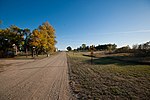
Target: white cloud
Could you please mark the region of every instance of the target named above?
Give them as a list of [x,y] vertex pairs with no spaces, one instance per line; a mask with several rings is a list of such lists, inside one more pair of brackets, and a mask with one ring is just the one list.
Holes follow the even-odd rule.
[[[143,33],[141,32],[145,33],[150,32],[150,30],[137,30],[133,31],[129,31],[121,32],[116,32],[117,33]],[[115,32],[114,32],[114,33],[115,33]]]

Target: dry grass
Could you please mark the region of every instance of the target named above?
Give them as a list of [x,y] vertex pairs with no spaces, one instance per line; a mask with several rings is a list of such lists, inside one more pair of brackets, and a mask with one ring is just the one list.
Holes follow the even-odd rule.
[[47,55],[40,55],[36,56],[36,54],[34,58],[30,55],[31,56],[27,56],[23,55],[25,56],[17,56],[13,59],[42,59],[47,57]]
[[73,55],[72,53],[68,53],[68,57],[70,69],[70,84],[75,95],[78,99],[105,99],[113,99],[117,100],[124,99],[146,99],[148,100],[150,97],[150,66],[148,65],[141,65],[133,63],[129,63],[112,59],[107,58],[109,57],[105,57],[94,59],[94,64],[90,66],[90,57],[86,57],[79,53],[80,54],[77,53]]

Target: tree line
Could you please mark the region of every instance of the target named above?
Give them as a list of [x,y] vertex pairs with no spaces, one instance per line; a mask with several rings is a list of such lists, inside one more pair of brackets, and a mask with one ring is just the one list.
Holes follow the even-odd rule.
[[[117,49],[117,45],[115,44],[107,44],[95,46],[95,45],[90,46],[86,46],[86,44],[82,44],[81,46],[76,49],[73,50],[74,51],[82,51],[80,52],[84,51],[82,52],[87,51],[91,51],[91,49],[95,51],[108,51],[110,53],[131,53],[135,56],[150,57],[150,41],[142,44],[136,44],[132,46],[132,49],[129,45],[118,48]],[[71,46],[68,46],[67,49],[69,51],[71,51],[72,49]]]
[[30,52],[31,53],[33,57],[35,53],[38,57],[38,54],[45,53],[46,53],[48,57],[48,55],[51,54],[56,51],[56,49],[55,44],[57,43],[55,33],[55,29],[48,23],[50,22],[45,22],[36,29],[35,29],[31,32],[32,31],[28,28],[22,29],[14,25],[12,25],[9,27],[5,29],[0,29],[0,57],[4,57],[17,55],[18,54],[22,52],[24,52],[27,56]]
[[141,56],[145,57],[146,56],[150,57],[150,41],[142,44],[137,45],[139,44],[133,45],[132,49],[133,51],[131,52],[134,52],[135,57],[136,56]]
[[[106,50],[111,51],[116,49],[117,45],[115,44],[107,44],[95,46],[96,45],[88,46],[86,44],[82,44],[81,46],[76,49],[73,50],[76,51],[90,51],[92,49],[95,51],[105,51]],[[69,45],[67,48],[68,51],[71,51],[72,49]]]

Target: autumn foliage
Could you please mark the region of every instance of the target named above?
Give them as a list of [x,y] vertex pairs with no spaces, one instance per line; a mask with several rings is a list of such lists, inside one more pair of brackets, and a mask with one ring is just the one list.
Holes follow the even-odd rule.
[[55,31],[53,27],[47,22],[44,23],[38,27],[38,29],[33,30],[31,37],[31,41],[30,43],[32,47],[35,47],[36,51],[41,52],[52,53],[54,52],[56,48],[55,47],[56,42],[55,37],[56,39],[55,32]]
[[14,51],[13,47],[16,46],[19,48],[20,44],[21,46],[23,42],[23,34],[21,32],[22,30],[16,26],[13,25],[8,28],[4,29],[0,29],[0,57],[2,57],[6,56],[8,51]]
[[55,33],[55,29],[47,22],[45,22],[36,29],[35,29],[31,32],[30,33],[30,29],[26,28],[27,29],[22,29],[14,25],[13,25],[8,28],[4,29],[0,29],[0,57],[4,57],[6,53],[6,57],[9,51],[14,52],[14,54],[18,54],[23,52],[27,55],[26,56],[32,53],[32,57],[33,55],[33,53],[37,55],[41,53],[51,54],[56,51],[56,49],[55,44],[57,43],[55,39],[56,38]]

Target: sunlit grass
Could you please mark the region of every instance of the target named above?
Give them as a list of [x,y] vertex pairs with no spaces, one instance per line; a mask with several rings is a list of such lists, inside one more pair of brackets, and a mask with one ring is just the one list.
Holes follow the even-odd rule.
[[68,57],[70,65],[71,72],[70,73],[71,85],[73,90],[78,98],[83,99],[148,99],[150,96],[150,66],[148,65],[142,65],[131,63],[119,61],[113,59],[105,58],[95,58],[92,65],[90,63],[90,57],[82,56],[81,52],[78,54],[68,53],[69,55]]

